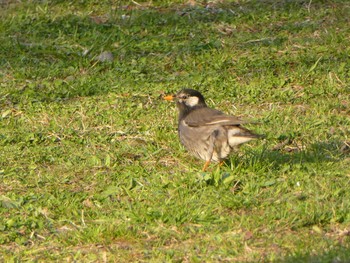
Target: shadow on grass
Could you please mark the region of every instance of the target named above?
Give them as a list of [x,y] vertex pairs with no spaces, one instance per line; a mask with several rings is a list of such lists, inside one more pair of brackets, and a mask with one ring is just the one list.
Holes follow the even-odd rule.
[[260,153],[254,153],[253,159],[255,158],[254,162],[260,161],[265,162],[273,163],[277,165],[308,163],[338,162],[343,159],[349,156],[348,148],[344,142],[337,140],[322,142],[317,142],[304,147],[290,147],[286,146],[282,149],[268,149],[264,150]]
[[312,253],[308,254],[298,254],[291,256],[286,257],[282,259],[277,260],[274,262],[293,263],[306,263],[304,262],[311,263],[346,263],[350,262],[350,250],[349,246],[339,246],[325,252],[325,253],[320,254],[316,254],[316,255]]
[[[234,155],[225,161],[226,166],[231,167],[231,169],[241,171],[243,170],[249,173],[257,171],[266,171],[271,169],[284,173],[289,173],[296,170],[300,170],[309,174],[319,173],[323,167],[323,163],[337,163],[349,157],[349,149],[348,144],[340,141],[330,141],[328,142],[319,142],[312,144],[307,148],[303,149],[294,149],[290,152],[286,152],[285,150],[261,149],[256,149],[246,152],[242,155]],[[219,186],[223,183],[227,185],[234,185],[235,191],[240,191],[242,188],[242,182],[234,180],[234,176],[228,172],[220,172],[220,170],[215,168],[209,173],[204,173],[204,180],[209,185]],[[323,171],[325,173],[332,173],[332,175],[340,175],[344,172],[340,169],[328,169]],[[270,184],[274,184],[274,181],[267,181],[263,186],[269,186]]]

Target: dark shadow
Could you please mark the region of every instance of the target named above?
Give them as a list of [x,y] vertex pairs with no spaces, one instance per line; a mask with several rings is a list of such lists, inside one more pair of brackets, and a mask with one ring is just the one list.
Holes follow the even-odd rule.
[[[290,147],[285,144],[283,149],[273,150],[271,147],[258,150],[252,150],[247,152],[246,157],[243,156],[243,161],[248,165],[253,165],[256,163],[272,163],[276,169],[278,169],[286,164],[294,165],[304,163],[315,163],[334,162],[338,162],[350,156],[350,153],[348,144],[342,141],[336,140],[332,140],[325,142],[317,142],[301,148],[294,147]],[[242,158],[237,159],[233,159],[234,164],[239,164],[235,162],[241,162]],[[230,162],[228,159],[228,165]]]
[[[347,142],[346,143],[334,140],[327,142],[320,142],[314,143],[303,149],[289,148],[287,144],[285,146],[287,150],[276,150],[268,148],[254,148],[251,150],[245,150],[236,154],[232,154],[231,158],[225,160],[223,166],[232,167],[236,167],[241,166],[244,170],[248,170],[253,173],[255,169],[268,169],[272,166],[275,171],[280,171],[285,172],[292,171],[296,166],[308,173],[315,173],[314,165],[310,168],[307,164],[310,163],[317,165],[324,163],[336,163],[341,161],[350,156],[350,149]],[[242,190],[243,182],[235,180],[231,173],[224,169],[220,170],[217,165],[212,164],[208,172],[204,172],[202,180],[209,186],[218,186],[225,185],[228,187],[233,187],[235,192]],[[269,186],[269,181],[265,186]],[[338,171],[333,174],[337,175]],[[270,184],[274,184],[272,180]]]
[[347,245],[346,244],[337,246],[323,253],[317,254],[311,252],[308,254],[301,254],[296,253],[296,255],[290,256],[285,257],[285,258],[274,261],[272,262],[291,263],[349,263],[350,261],[350,256],[349,237]]

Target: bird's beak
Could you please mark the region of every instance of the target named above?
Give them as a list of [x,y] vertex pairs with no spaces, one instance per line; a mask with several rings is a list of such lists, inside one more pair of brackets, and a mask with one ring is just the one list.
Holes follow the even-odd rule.
[[173,101],[175,97],[175,95],[169,95],[164,97],[163,98],[163,99],[169,101]]

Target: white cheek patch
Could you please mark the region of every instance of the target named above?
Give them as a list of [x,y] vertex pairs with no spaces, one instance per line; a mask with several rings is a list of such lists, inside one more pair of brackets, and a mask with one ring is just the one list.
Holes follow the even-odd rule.
[[195,96],[192,96],[186,99],[186,105],[191,106],[189,107],[193,107],[197,105],[199,101],[199,98]]

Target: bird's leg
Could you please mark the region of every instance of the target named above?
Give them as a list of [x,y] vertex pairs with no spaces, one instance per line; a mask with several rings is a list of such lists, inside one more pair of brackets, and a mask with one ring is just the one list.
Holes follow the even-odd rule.
[[218,130],[214,130],[212,134],[210,135],[209,139],[209,143],[207,153],[207,159],[203,167],[202,171],[205,171],[208,167],[211,161],[213,154],[215,145],[215,141],[219,133],[219,131]]
[[206,161],[202,169],[203,172],[205,172],[208,167],[210,163],[210,160]]
[[220,160],[217,166],[217,169],[220,170],[220,168],[225,162],[225,160]]

